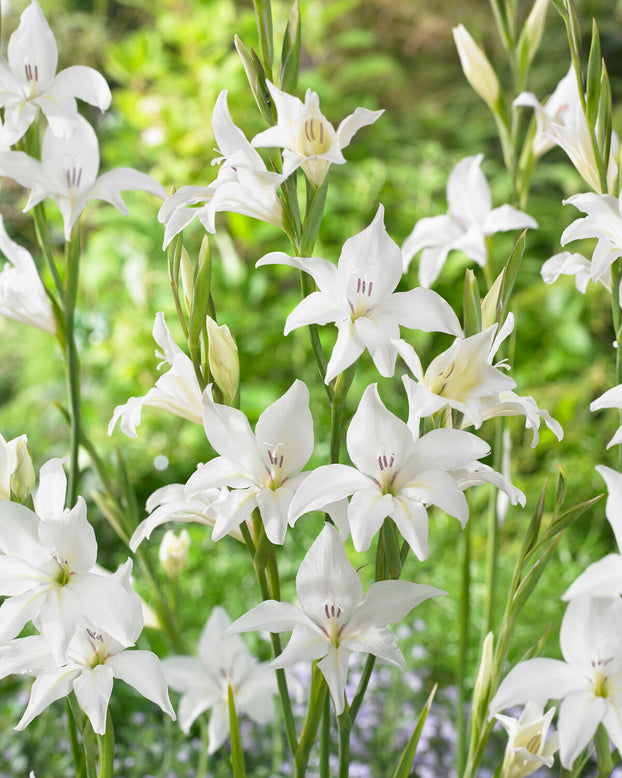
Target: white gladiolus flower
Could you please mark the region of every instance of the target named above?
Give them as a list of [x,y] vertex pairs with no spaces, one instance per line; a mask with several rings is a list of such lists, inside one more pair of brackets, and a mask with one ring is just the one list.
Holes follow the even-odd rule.
[[372,584],[363,597],[361,580],[348,559],[339,531],[330,524],[326,524],[305,556],[296,577],[296,588],[300,607],[284,602],[266,600],[234,622],[225,635],[264,629],[274,632],[293,631],[290,640],[282,653],[272,662],[272,667],[283,668],[303,660],[319,660],[317,665],[326,680],[338,716],[344,711],[347,670],[350,656],[354,652],[370,653],[404,670],[404,659],[386,625],[400,620],[425,599],[448,594],[434,587],[398,580],[388,580]]
[[0,250],[8,261],[6,267],[0,273],[0,315],[38,328],[56,336],[56,323],[51,305],[31,254],[23,247],[14,242],[7,234],[2,217],[0,215]]
[[495,717],[508,733],[508,742],[505,753],[500,778],[525,778],[544,765],[550,768],[553,764],[553,756],[559,748],[557,732],[549,735],[549,730],[556,708],[551,708],[544,714],[543,705],[533,701],[528,701],[518,719],[497,713]]
[[164,314],[160,311],[156,316],[153,331],[154,339],[163,352],[156,350],[156,355],[163,360],[161,364],[167,363],[170,369],[156,381],[155,386],[142,397],[132,397],[124,404],[116,407],[108,427],[108,433],[110,436],[119,418],[122,432],[129,437],[137,437],[136,428],[140,423],[143,406],[159,408],[201,425],[202,419],[201,391],[191,359],[179,348],[173,339],[165,321]]
[[109,107],[111,100],[110,90],[102,75],[90,67],[72,66],[57,73],[58,53],[56,41],[38,2],[33,0],[23,13],[19,27],[10,37],[8,45],[8,62],[0,60],[0,104],[4,109],[4,124],[0,133],[0,145],[11,145],[21,138],[37,116],[38,108],[43,112],[53,133],[58,136],[68,136],[73,132],[78,116],[76,98],[83,100],[103,110]]
[[490,705],[491,714],[511,706],[533,700],[560,699],[558,722],[559,746],[562,766],[570,771],[576,759],[594,736],[598,725],[602,723],[615,747],[622,750],[622,729],[620,725],[622,714],[622,602],[619,598],[582,596],[571,600],[563,617],[560,634],[560,643],[563,660],[536,658],[521,662],[513,668],[501,684]]
[[373,111],[360,107],[342,121],[336,131],[320,111],[318,94],[308,88],[304,103],[298,98],[279,89],[268,80],[267,85],[277,111],[277,124],[260,133],[253,138],[252,145],[256,147],[277,147],[283,149],[283,176],[288,177],[300,166],[312,184],[317,187],[323,182],[331,164],[344,164],[346,161],[341,150],[348,146],[356,132],[363,127],[374,123],[384,111]]
[[212,754],[224,743],[229,733],[228,688],[232,690],[237,713],[247,715],[259,724],[267,724],[275,719],[273,696],[277,693],[276,677],[273,670],[265,663],[256,662],[240,638],[236,635],[222,636],[232,622],[224,609],[215,607],[202,631],[199,641],[197,657],[176,655],[165,658],[162,662],[165,677],[171,688],[182,693],[178,711],[180,728],[187,734],[196,718],[207,710],[211,710],[208,732],[208,753]]
[[463,71],[468,81],[476,92],[491,108],[495,108],[500,92],[500,86],[496,74],[484,52],[475,42],[464,26],[460,24],[452,30],[454,40],[460,59]]
[[447,302],[430,290],[419,288],[404,292],[394,292],[402,276],[400,249],[385,231],[383,206],[379,206],[374,220],[367,228],[344,243],[337,267],[326,259],[291,257],[281,252],[268,253],[256,265],[283,264],[298,268],[312,276],[319,289],[306,297],[288,316],[285,327],[285,334],[298,327],[312,323],[325,324],[333,322],[338,330],[337,341],[329,360],[325,379],[327,383],[356,361],[365,349],[369,351],[376,367],[382,376],[393,376],[397,352],[393,341],[399,338],[400,326],[427,331],[447,332],[456,335],[462,333],[457,317]]
[[402,245],[403,268],[405,273],[414,256],[422,249],[422,254],[419,267],[419,281],[425,287],[431,286],[439,275],[450,251],[460,250],[482,267],[487,263],[486,238],[497,233],[511,230],[538,227],[537,222],[527,214],[507,204],[493,209],[491,195],[487,180],[480,168],[483,154],[462,159],[453,169],[447,182],[447,201],[449,210],[447,214],[420,219]]

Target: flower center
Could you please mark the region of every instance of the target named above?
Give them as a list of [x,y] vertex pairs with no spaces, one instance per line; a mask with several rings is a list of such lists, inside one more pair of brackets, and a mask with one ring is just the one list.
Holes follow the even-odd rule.
[[74,167],[70,169],[65,169],[66,180],[68,189],[79,189],[80,183],[82,172],[82,168]]
[[369,301],[372,294],[373,282],[364,277],[360,276],[356,278],[356,285],[353,291],[352,296],[349,302],[351,313],[351,317],[352,321],[368,313],[369,309]]
[[440,374],[435,377],[433,382],[430,387],[430,391],[437,395],[442,396],[447,386],[449,380],[455,369],[455,361],[451,361]]
[[54,555],[54,558],[57,563],[59,568],[58,573],[56,578],[56,582],[60,587],[64,586],[69,583],[71,576],[71,569],[69,561],[63,559],[57,555]]
[[344,626],[339,624],[339,619],[342,613],[341,607],[333,601],[324,603],[324,612],[326,619],[326,627],[322,627],[323,631],[335,647],[338,648],[340,643],[340,636]]
[[86,627],[86,632],[88,636],[90,644],[93,650],[93,654],[88,665],[92,668],[96,667],[97,665],[104,664],[109,655],[106,650],[106,642],[102,633],[96,631]]
[[530,754],[539,754],[541,741],[542,737],[541,733],[536,733],[528,741],[525,746],[527,750]]
[[329,150],[333,142],[333,133],[332,128],[320,114],[306,119],[303,125],[303,130],[300,140],[300,152],[305,156],[313,156],[322,154]]
[[275,445],[268,444],[267,452],[270,465],[269,471],[270,481],[269,488],[274,490],[280,487],[283,482],[288,479],[283,477],[284,454],[280,450],[283,444],[279,443]]
[[25,76],[28,87],[27,99],[34,99],[38,94],[38,80],[39,74],[38,69],[38,65],[31,62],[30,58],[27,58],[24,62],[24,68]]
[[608,677],[605,671],[606,666],[613,661],[613,657],[610,658],[591,663],[594,670],[594,679],[592,685],[594,696],[606,698],[610,695],[611,691]]
[[396,474],[396,469],[394,469],[395,459],[395,453],[390,453],[382,452],[377,455],[377,460],[380,473],[380,480],[376,481],[384,494],[392,494],[391,490]]

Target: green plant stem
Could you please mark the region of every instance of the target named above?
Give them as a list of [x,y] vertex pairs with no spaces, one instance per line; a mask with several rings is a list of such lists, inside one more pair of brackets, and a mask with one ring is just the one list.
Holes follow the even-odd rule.
[[113,770],[115,747],[114,731],[112,719],[109,708],[106,719],[106,729],[104,735],[96,735],[97,739],[99,756],[99,761],[98,778],[113,778]]
[[465,706],[467,697],[466,684],[468,669],[468,659],[467,655],[469,632],[470,606],[470,568],[471,554],[470,531],[471,525],[468,521],[463,533],[463,543],[462,576],[459,609],[459,634],[457,674],[458,697],[456,723],[457,736],[456,757],[456,771],[458,776],[463,776],[466,762],[467,747],[466,738],[466,727]]
[[[495,622],[494,616],[495,612],[495,596],[497,584],[497,575],[499,548],[499,518],[497,508],[497,490],[493,489],[491,493],[488,508],[487,556],[486,569],[485,614],[485,625],[484,634],[494,630]],[[503,459],[503,443],[504,419],[501,417],[496,419],[495,434],[495,441],[493,451],[494,461],[492,465],[494,470],[501,472]]]
[[317,663],[314,662],[309,693],[307,711],[298,746],[295,753],[295,778],[304,778],[311,749],[315,741],[318,728],[327,702],[328,688],[325,680],[321,672],[317,667]]
[[74,329],[76,303],[79,280],[80,246],[80,231],[78,226],[72,232],[71,240],[65,244],[66,267],[64,305],[65,323],[65,357],[67,380],[68,403],[70,426],[70,449],[68,482],[66,504],[70,509],[77,501],[79,477],[79,450],[81,439],[81,423],[80,372],[79,359]]
[[356,371],[357,363],[355,363],[339,374],[335,381],[333,398],[331,404],[330,458],[330,464],[338,463],[339,459],[342,433],[343,416],[347,395],[352,383]]
[[339,770],[338,774],[339,778],[349,778],[350,750],[350,744],[351,722],[349,711],[347,707],[342,714],[337,717],[339,737],[338,746],[339,744]]
[[234,778],[245,778],[246,773],[245,770],[244,759],[238,723],[238,719],[234,699],[233,691],[230,685],[228,687],[228,702],[230,730],[231,754],[231,760]]
[[[68,731],[72,754],[74,762],[76,778],[81,778],[84,774],[84,757],[78,739],[77,732],[79,728],[75,715],[77,713],[81,718],[82,716],[74,696],[73,698],[71,695],[65,698],[68,723]],[[75,713],[72,704],[72,699],[77,710]]]
[[325,694],[320,730],[320,743],[319,770],[320,778],[330,778],[330,732],[331,716],[330,697]]
[[352,723],[354,723],[364,697],[376,660],[375,656],[370,653],[367,657],[359,683],[353,699],[352,705],[350,707],[350,716]]

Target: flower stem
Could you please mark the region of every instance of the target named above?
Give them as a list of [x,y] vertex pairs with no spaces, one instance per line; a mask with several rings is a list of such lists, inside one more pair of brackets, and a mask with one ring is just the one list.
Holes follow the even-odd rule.
[[99,758],[98,778],[113,778],[113,768],[115,748],[114,730],[110,711],[108,708],[106,720],[106,729],[104,735],[97,735]]
[[337,717],[339,736],[339,778],[348,778],[349,774],[350,752],[350,743],[351,721],[349,711],[347,707],[342,714]]
[[231,760],[234,778],[245,778],[245,768],[237,715],[232,688],[228,684],[228,700],[231,747]]
[[338,463],[341,443],[343,415],[346,398],[354,377],[356,371],[357,363],[355,363],[339,374],[336,379],[334,387],[334,392],[331,404],[331,422],[330,445],[330,464]]
[[320,778],[330,778],[330,730],[331,716],[330,699],[328,695],[325,695],[322,716],[320,732],[320,746],[319,769]]
[[80,231],[78,226],[72,233],[72,240],[65,243],[66,267],[64,301],[65,325],[65,358],[67,377],[67,388],[69,401],[70,443],[69,470],[66,503],[68,508],[72,508],[77,499],[79,476],[79,463],[78,459],[81,434],[80,430],[81,422],[80,386],[79,374],[80,370],[78,353],[74,330],[75,312],[79,278],[80,248]]
[[462,581],[459,608],[459,635],[457,675],[458,699],[456,721],[457,736],[456,757],[456,771],[458,776],[463,776],[466,760],[466,728],[465,707],[467,694],[466,689],[466,680],[468,668],[467,656],[469,632],[470,602],[470,559],[471,555],[470,532],[470,524],[468,521],[463,532],[463,544]]

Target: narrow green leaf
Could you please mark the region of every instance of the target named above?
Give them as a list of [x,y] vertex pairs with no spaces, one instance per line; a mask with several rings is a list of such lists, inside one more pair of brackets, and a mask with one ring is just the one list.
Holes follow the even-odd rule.
[[519,661],[521,662],[541,655],[542,651],[550,633],[553,625],[550,622],[542,635],[534,645],[526,651]]
[[557,516],[558,510],[561,507],[565,500],[566,494],[566,479],[565,472],[562,466],[558,464],[558,476],[556,488],[556,504],[555,513]]
[[518,559],[524,561],[532,550],[538,539],[544,511],[545,500],[548,482],[549,481],[545,480],[537,506],[533,513],[524,538]]
[[601,51],[599,35],[597,25],[594,18],[592,28],[592,37],[587,70],[586,92],[587,116],[588,123],[594,127],[599,108],[601,90]]
[[597,143],[602,163],[602,168],[606,177],[611,149],[612,125],[612,106],[611,89],[605,64],[603,59],[602,63],[600,87],[600,94],[596,120],[597,138]]
[[502,323],[508,308],[510,298],[513,290],[524,253],[526,230],[524,230],[517,240],[509,255],[505,265],[502,286],[497,305],[497,315],[496,320]]
[[419,716],[408,742],[405,747],[395,772],[393,778],[407,778],[411,773],[412,764],[423,727],[432,704],[437,688],[436,683],[426,702]]
[[512,611],[514,618],[519,613],[526,601],[530,596],[543,573],[553,552],[561,539],[561,536],[557,536],[533,565],[518,587],[512,601]]
[[323,216],[328,186],[329,174],[328,172],[319,187],[314,187],[307,178],[307,203],[302,232],[300,247],[300,256],[310,256],[318,234]]
[[290,93],[294,91],[297,85],[298,80],[299,64],[301,44],[301,26],[298,0],[295,0],[291,8],[283,39],[279,80],[279,86],[282,90]]
[[563,0],[551,0],[552,5],[564,20],[566,19],[567,13],[565,5]]
[[544,544],[548,542],[578,519],[598,501],[602,498],[603,493],[589,500],[574,506],[558,516],[545,531],[539,543],[534,549],[535,551]]
[[213,304],[211,300],[211,275],[212,263],[207,234],[202,241],[197,263],[195,268],[188,336],[188,347],[192,356],[197,353],[200,333],[205,326],[206,314],[213,314]]

